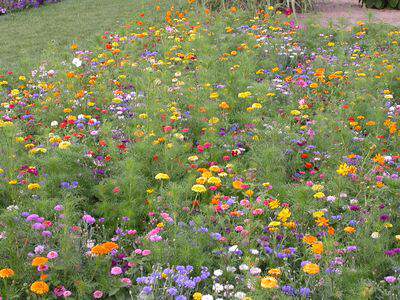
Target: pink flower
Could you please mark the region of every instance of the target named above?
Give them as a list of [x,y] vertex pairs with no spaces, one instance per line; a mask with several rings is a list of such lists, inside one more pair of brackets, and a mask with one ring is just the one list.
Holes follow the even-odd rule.
[[102,291],[96,290],[97,291],[93,292],[93,296],[95,299],[99,299],[103,297],[103,293]]
[[135,251],[135,254],[141,255],[139,254],[142,254],[142,250],[140,249],[135,249],[134,253]]
[[51,251],[47,254],[47,258],[50,259],[54,259],[58,257],[58,253],[55,251]]
[[114,275],[118,275],[122,274],[123,271],[122,270],[120,267],[113,267],[111,270],[111,274]]
[[66,298],[70,297],[72,294],[72,292],[67,290],[67,292],[66,290],[63,294],[63,297]]
[[123,283],[128,287],[129,287],[133,284],[132,283],[131,279],[127,278],[122,278],[121,281]]
[[147,256],[151,254],[151,250],[143,250],[142,253],[143,256]]

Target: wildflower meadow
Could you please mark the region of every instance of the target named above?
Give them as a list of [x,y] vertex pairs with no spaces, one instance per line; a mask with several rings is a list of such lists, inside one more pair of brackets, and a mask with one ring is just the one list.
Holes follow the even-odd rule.
[[[70,41],[64,60],[57,56],[29,71],[1,67],[0,72],[0,289],[1,299],[172,299],[181,300],[244,299],[399,299],[400,259],[400,28],[361,21],[351,28],[340,26],[320,26],[316,22],[300,23],[294,10],[268,5],[244,7],[229,1],[215,8],[199,1],[148,1],[126,21],[99,35],[89,47],[82,47],[81,37]],[[48,7],[65,5],[61,2]]]

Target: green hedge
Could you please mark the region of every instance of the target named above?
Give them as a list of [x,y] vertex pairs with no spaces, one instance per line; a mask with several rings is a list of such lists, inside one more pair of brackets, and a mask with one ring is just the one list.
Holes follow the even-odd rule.
[[375,8],[380,9],[388,7],[389,8],[396,9],[400,9],[400,0],[360,0],[359,2],[363,3],[368,8]]

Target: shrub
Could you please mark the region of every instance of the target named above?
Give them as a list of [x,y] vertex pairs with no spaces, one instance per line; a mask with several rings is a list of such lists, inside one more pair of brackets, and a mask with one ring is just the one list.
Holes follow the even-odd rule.
[[360,0],[359,2],[366,6],[368,8],[375,8],[379,9],[386,8],[386,7],[396,9],[400,9],[400,0]]

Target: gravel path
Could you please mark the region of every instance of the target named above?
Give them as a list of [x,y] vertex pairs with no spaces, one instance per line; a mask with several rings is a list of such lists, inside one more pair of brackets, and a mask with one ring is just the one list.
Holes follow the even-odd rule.
[[382,10],[372,9],[368,9],[360,5],[357,0],[325,0],[316,5],[316,12],[308,13],[299,15],[299,19],[305,19],[309,17],[315,17],[320,20],[323,24],[327,25],[331,19],[334,23],[343,22],[348,25],[352,25],[359,21],[368,21],[370,14],[373,22],[382,22],[397,26],[400,28],[400,10],[396,10],[386,9]]

